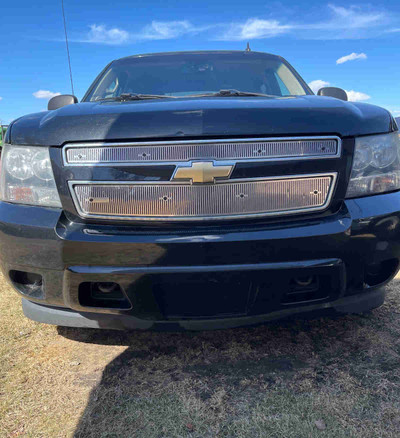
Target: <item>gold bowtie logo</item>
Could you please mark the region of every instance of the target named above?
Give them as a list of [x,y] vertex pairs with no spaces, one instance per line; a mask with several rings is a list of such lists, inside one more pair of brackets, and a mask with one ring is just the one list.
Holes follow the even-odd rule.
[[216,165],[212,162],[195,162],[191,163],[190,167],[186,166],[178,167],[177,168],[174,175],[172,179],[175,180],[179,180],[183,179],[187,180],[191,180],[192,183],[211,183],[215,182],[215,178],[229,177],[234,166],[232,165]]

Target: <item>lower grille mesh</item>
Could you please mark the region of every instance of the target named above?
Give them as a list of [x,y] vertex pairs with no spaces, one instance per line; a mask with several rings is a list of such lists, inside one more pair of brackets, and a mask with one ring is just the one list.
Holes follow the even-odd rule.
[[140,184],[70,183],[78,211],[84,217],[96,217],[130,219],[153,219],[182,220],[187,219],[194,220],[278,214],[284,214],[324,209],[328,204],[333,185],[334,175],[326,175],[306,178],[296,178],[274,179],[222,183],[205,185],[173,184],[162,184],[158,183]]

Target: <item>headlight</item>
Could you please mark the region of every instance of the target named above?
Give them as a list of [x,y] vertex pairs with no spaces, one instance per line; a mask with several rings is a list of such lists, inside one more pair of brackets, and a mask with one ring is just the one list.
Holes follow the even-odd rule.
[[52,207],[61,207],[61,203],[55,182],[50,160],[48,148],[42,147],[4,145],[2,149],[1,182],[1,197],[3,201],[33,205],[47,206]]
[[400,189],[400,139],[398,131],[394,133],[362,137],[356,138],[353,165],[350,180],[347,191],[346,198],[351,198],[398,190]]

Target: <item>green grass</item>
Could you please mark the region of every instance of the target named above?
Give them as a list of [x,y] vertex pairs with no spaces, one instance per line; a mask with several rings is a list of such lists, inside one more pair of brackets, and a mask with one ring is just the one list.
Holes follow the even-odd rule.
[[[388,299],[383,307],[365,315],[280,322],[258,327],[211,332],[193,333],[119,332],[59,328],[37,324],[22,317],[18,297],[3,280],[0,284],[0,326],[2,333],[0,340],[0,437],[141,437],[145,438],[178,437],[246,438],[267,437],[297,438],[324,437],[334,438],[347,437],[400,437],[400,279],[396,279],[389,287]],[[317,427],[318,421],[327,426],[322,430]]]

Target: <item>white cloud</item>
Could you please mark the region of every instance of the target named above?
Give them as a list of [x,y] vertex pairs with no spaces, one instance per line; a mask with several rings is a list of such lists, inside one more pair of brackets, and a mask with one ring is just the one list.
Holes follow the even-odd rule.
[[303,29],[304,34],[303,38],[327,40],[344,39],[353,39],[370,38],[378,34],[385,32],[386,27],[390,19],[387,13],[383,11],[374,10],[369,7],[357,6],[343,7],[330,4],[327,6],[331,13],[331,17],[327,20],[323,20],[308,24],[299,26],[299,29]]
[[372,97],[364,93],[352,90],[345,90],[348,96],[348,100],[355,102],[368,100]]
[[61,94],[60,92],[52,92],[48,90],[39,90],[35,92],[34,91],[33,95],[35,98],[42,99],[49,99],[53,97],[57,96]]
[[150,25],[145,26],[141,33],[137,35],[137,39],[161,40],[177,38],[178,37],[188,33],[197,32],[197,30],[187,19],[182,21],[169,21],[171,22],[152,21]]
[[107,29],[106,26],[93,24],[90,27],[87,38],[84,42],[94,43],[98,43],[112,45],[119,45],[128,42],[130,38],[130,32],[117,28],[113,28]]
[[285,33],[292,29],[292,25],[284,25],[276,20],[265,20],[256,18],[252,18],[243,23],[234,23],[230,24],[223,34],[216,38],[219,40],[234,41],[269,38],[277,36]]
[[377,11],[370,8],[358,6],[343,7],[329,4],[330,17],[326,20],[323,19],[309,22],[299,21],[284,23],[274,19],[268,19],[250,18],[241,23],[219,23],[218,26],[222,28],[221,34],[217,35],[214,39],[232,41],[239,40],[268,38],[286,34],[291,35],[299,39],[351,39],[368,38],[378,33],[386,32],[387,24],[390,20],[388,14],[383,11]]
[[296,16],[300,18],[288,22],[284,21],[280,18],[247,17],[242,21],[230,22],[216,21],[206,25],[198,25],[187,20],[160,21],[154,20],[133,32],[116,27],[108,27],[102,24],[91,24],[86,35],[71,41],[112,45],[119,45],[146,40],[168,40],[202,33],[211,40],[234,41],[243,41],[255,39],[263,39],[286,35],[299,39],[321,39],[325,40],[338,39],[352,39],[369,38],[383,33],[400,31],[400,28],[390,28],[393,24],[394,18],[384,11],[374,9],[370,6],[353,6],[345,7],[329,4],[321,11],[319,19],[307,18],[304,13],[299,14],[297,10],[292,11],[291,17]]
[[209,28],[210,26],[197,27],[185,19],[181,21],[153,21],[144,27],[136,33],[133,33],[116,27],[108,28],[104,25],[100,25],[94,24],[90,25],[90,29],[85,37],[81,39],[76,39],[72,41],[79,42],[113,45],[121,45],[132,42],[144,40],[164,40],[177,38],[189,34],[201,32]]
[[315,80],[308,83],[308,85],[312,90],[316,95],[318,91],[318,90],[324,87],[326,87],[330,86],[330,83],[322,80]]
[[354,52],[350,54],[342,57],[336,60],[336,64],[342,64],[349,61],[358,60],[367,59],[367,55],[364,53],[360,53],[358,54]]
[[393,28],[386,31],[389,33],[396,33],[400,32],[400,28]]
[[358,6],[351,6],[348,8],[337,6],[330,4],[328,6],[334,14],[334,18],[332,19],[331,24],[337,25],[341,28],[370,28],[373,24],[381,23],[387,19],[387,16],[385,12],[382,12],[370,10],[363,10]]
[[3,100],[3,97],[0,96],[0,101]]

